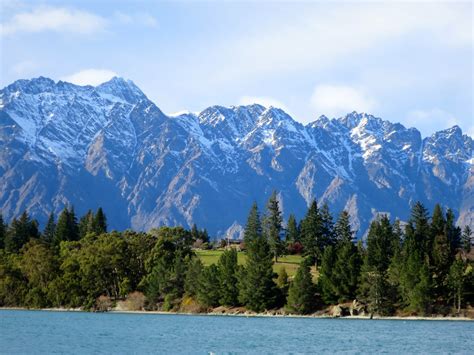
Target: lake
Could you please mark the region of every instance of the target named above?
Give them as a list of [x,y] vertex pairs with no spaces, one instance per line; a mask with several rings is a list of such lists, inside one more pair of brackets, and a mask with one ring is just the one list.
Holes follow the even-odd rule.
[[143,314],[97,313],[0,310],[0,353],[111,353],[115,354],[134,353],[188,353],[199,354],[218,353],[327,353],[342,352],[351,353],[385,352],[390,353],[474,353],[474,322],[452,321],[376,320],[260,317],[203,316]]

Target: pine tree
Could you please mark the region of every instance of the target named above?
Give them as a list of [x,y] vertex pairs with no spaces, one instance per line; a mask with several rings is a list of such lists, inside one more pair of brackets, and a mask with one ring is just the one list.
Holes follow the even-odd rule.
[[61,241],[73,241],[79,239],[79,230],[76,219],[74,209],[69,210],[66,206],[59,216],[55,232],[53,244],[58,247]]
[[56,226],[54,213],[52,212],[51,212],[48,219],[47,223],[44,229],[42,234],[42,238],[46,243],[50,244],[53,242],[55,233]]
[[372,222],[368,233],[367,242],[367,250],[361,274],[361,281],[359,285],[359,297],[368,303],[371,312],[385,315],[391,313],[395,299],[394,295],[394,291],[388,281],[388,270],[394,254],[394,245],[396,245],[396,237],[387,215],[382,215],[380,219]]
[[394,300],[393,287],[389,284],[386,272],[377,271],[368,267],[367,263],[363,263],[361,275],[361,282],[359,286],[359,295],[362,300],[367,303],[370,312],[382,315],[388,315],[392,313],[394,308]]
[[452,210],[448,209],[446,213],[446,219],[445,232],[448,242],[450,246],[451,254],[454,255],[459,247],[461,247],[461,229],[455,226],[455,216]]
[[201,261],[198,257],[193,257],[190,262],[186,273],[185,280],[184,288],[187,295],[193,297],[197,295],[199,275],[200,275],[202,271],[203,265]]
[[319,272],[318,284],[320,288],[323,301],[329,304],[338,302],[338,284],[337,286],[338,281],[333,274],[335,267],[337,258],[335,246],[327,246],[324,251]]
[[398,292],[401,288],[400,283],[401,276],[404,264],[404,254],[402,250],[402,242],[404,239],[404,234],[401,228],[400,224],[400,220],[397,219],[393,225],[393,233],[394,237],[392,251],[393,249],[393,256],[391,259],[389,267],[387,271],[387,276],[389,283],[394,289],[393,291],[394,295],[394,302],[398,300]]
[[315,286],[312,281],[312,276],[310,270],[310,268],[306,262],[300,264],[294,279],[290,284],[286,308],[292,312],[300,314],[308,314],[314,310],[316,297],[315,294]]
[[331,303],[350,300],[355,298],[359,280],[362,261],[358,249],[352,240],[353,233],[350,227],[348,215],[346,212],[342,212],[339,217],[335,227],[338,243],[334,246],[329,246],[325,248],[321,265],[319,282],[323,298],[326,302]]
[[167,281],[168,289],[164,293],[165,297],[165,301],[163,306],[164,310],[169,310],[174,307],[178,300],[183,296],[184,292],[184,288],[186,276],[187,266],[189,259],[182,250],[178,250],[175,254],[173,263],[173,267],[170,269],[169,278]]
[[449,282],[449,287],[451,292],[450,295],[453,302],[453,307],[459,314],[463,299],[463,293],[465,285],[465,266],[463,261],[458,258],[453,263],[450,268],[448,280]]
[[197,298],[200,304],[206,307],[216,307],[219,303],[220,294],[219,292],[220,290],[218,286],[219,284],[219,273],[218,269],[216,265],[212,264],[212,265],[203,268],[198,280],[198,285]]
[[37,239],[39,236],[38,228],[38,224],[35,220],[31,220],[27,212],[26,211],[22,213],[19,219],[14,219],[8,229],[5,239],[5,249],[9,252],[18,253],[23,246],[31,239]]
[[431,251],[432,241],[428,212],[421,202],[417,202],[412,209],[411,213],[411,217],[409,223],[406,228],[406,243],[409,248],[412,252],[419,252],[421,258],[425,258],[425,256],[428,256],[430,251]]
[[61,213],[60,213],[56,227],[53,244],[58,247],[61,241],[65,241],[70,240],[69,235],[70,231],[69,230],[69,211],[67,207],[65,207]]
[[421,312],[427,311],[419,308],[424,304],[420,300],[420,295],[418,290],[422,290],[428,287],[431,289],[431,285],[418,284],[422,281],[427,284],[431,282],[430,278],[426,276],[425,268],[430,261],[430,256],[432,253],[432,231],[428,217],[428,212],[424,206],[418,201],[413,207],[411,213],[411,217],[405,231],[405,237],[401,253],[400,261],[399,288],[402,299],[408,308]]
[[283,254],[284,248],[283,242],[281,240],[282,222],[283,221],[280,209],[276,191],[273,192],[268,201],[267,206],[267,214],[264,219],[265,225],[265,232],[268,237],[269,242],[271,251],[276,262],[278,261],[278,257]]
[[373,221],[370,227],[367,239],[367,262],[370,269],[380,272],[386,272],[390,264],[390,261],[393,255],[393,248],[395,236],[388,216],[382,215],[379,221]]
[[353,240],[354,234],[352,230],[351,230],[349,213],[347,211],[343,210],[340,214],[334,228],[336,241],[338,242],[351,241]]
[[423,314],[427,314],[430,313],[431,301],[431,277],[428,266],[424,263],[421,268],[419,274],[419,281],[415,286],[412,292],[410,307],[414,310]]
[[72,206],[69,211],[68,218],[69,234],[71,239],[69,240],[75,241],[79,240],[79,231],[77,219],[74,208],[74,206]]
[[450,246],[447,239],[446,235],[443,233],[436,236],[434,241],[432,253],[432,261],[433,281],[434,295],[438,298],[445,298],[446,294],[447,280],[448,274],[453,260],[450,251]]
[[393,255],[400,254],[401,251],[402,241],[404,238],[404,234],[402,230],[400,220],[396,219],[393,225],[393,236],[394,236],[392,249],[393,253]]
[[329,207],[327,203],[324,203],[322,207],[320,212],[322,229],[323,241],[324,245],[335,245],[336,243],[336,238],[334,229],[334,225],[333,218],[330,212]]
[[357,248],[352,241],[344,240],[337,248],[337,255],[336,262],[334,266],[333,276],[336,280],[336,296],[338,297],[338,301],[348,301],[353,300],[356,296],[357,288],[358,286],[362,261]]
[[227,306],[236,306],[238,303],[238,297],[239,291],[237,285],[238,280],[237,277],[238,266],[237,259],[237,252],[234,248],[229,250],[227,250],[220,256],[218,264],[219,278],[219,285],[215,285],[220,287],[220,295],[219,304]]
[[446,220],[444,218],[442,209],[440,205],[436,204],[433,211],[431,226],[432,234],[432,236],[433,240],[436,236],[441,235],[445,233]]
[[310,258],[310,261],[317,266],[317,265],[321,258],[324,246],[322,231],[322,224],[321,217],[319,213],[316,200],[313,200],[309,208],[305,217],[301,223],[301,233],[304,250],[304,255]]
[[259,215],[258,208],[256,203],[254,203],[251,208],[247,221],[246,227],[244,231],[244,242],[246,247],[250,252],[254,247],[254,245],[257,240],[262,237],[262,229]]
[[107,219],[101,207],[99,207],[94,218],[94,226],[96,234],[99,235],[105,233],[107,233]]
[[257,206],[254,202],[249,215],[244,233],[244,239],[247,250],[247,262],[239,277],[239,301],[252,310],[259,312],[274,307],[278,291],[273,280],[274,275],[272,257],[267,239],[262,234],[262,230]]
[[91,233],[95,233],[96,229],[95,222],[94,214],[93,214],[92,210],[89,209],[86,213],[86,214],[81,217],[78,225],[79,235],[79,239],[80,239],[84,238],[87,234]]
[[285,239],[287,244],[292,243],[299,242],[300,239],[298,227],[297,225],[295,216],[292,214],[290,214],[288,219],[286,231],[286,235]]
[[358,249],[354,244],[353,241],[354,232],[351,230],[348,211],[342,211],[335,225],[335,232],[337,240],[336,249],[336,260],[334,266],[333,274],[335,289],[335,295],[338,299],[338,301],[345,301],[354,299],[356,294],[360,274],[360,270],[362,262]]

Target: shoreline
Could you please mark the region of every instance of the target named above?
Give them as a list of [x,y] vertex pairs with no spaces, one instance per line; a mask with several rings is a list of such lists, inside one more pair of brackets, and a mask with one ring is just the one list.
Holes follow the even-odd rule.
[[227,313],[205,312],[200,313],[192,312],[148,311],[141,310],[139,311],[115,310],[111,310],[106,312],[91,312],[77,308],[43,308],[39,309],[19,307],[0,307],[0,311],[5,310],[53,312],[73,312],[96,313],[121,314],[132,314],[167,315],[192,316],[210,316],[233,317],[258,318],[303,318],[326,319],[368,320],[377,320],[416,321],[455,321],[474,322],[474,318],[435,315],[430,317],[428,316],[378,316],[374,315],[371,319],[369,316],[342,316],[338,317],[327,315],[319,315],[311,314],[307,315],[289,314],[246,313]]

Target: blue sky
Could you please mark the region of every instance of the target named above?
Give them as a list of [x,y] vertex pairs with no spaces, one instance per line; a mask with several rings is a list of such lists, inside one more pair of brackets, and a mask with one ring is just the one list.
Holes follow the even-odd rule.
[[1,44],[0,83],[2,87],[18,79],[42,76],[71,81],[80,84],[96,84],[116,75],[131,79],[167,114],[184,110],[199,111],[213,104],[233,105],[257,102],[283,108],[297,120],[305,123],[312,121],[322,114],[333,117],[355,110],[370,113],[392,121],[419,128],[424,136],[457,123],[468,134],[474,135],[473,96],[473,2],[342,2],[280,2],[263,1],[221,2],[97,1],[32,1],[0,0],[2,8],[0,35]]

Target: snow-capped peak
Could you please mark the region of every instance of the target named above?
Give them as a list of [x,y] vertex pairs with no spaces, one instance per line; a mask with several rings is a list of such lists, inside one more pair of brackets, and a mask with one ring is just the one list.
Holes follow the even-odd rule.
[[101,84],[96,87],[96,92],[103,96],[107,98],[114,97],[120,100],[130,103],[135,103],[141,100],[146,98],[145,94],[130,80],[126,80],[120,77],[113,77],[112,79],[106,82]]

